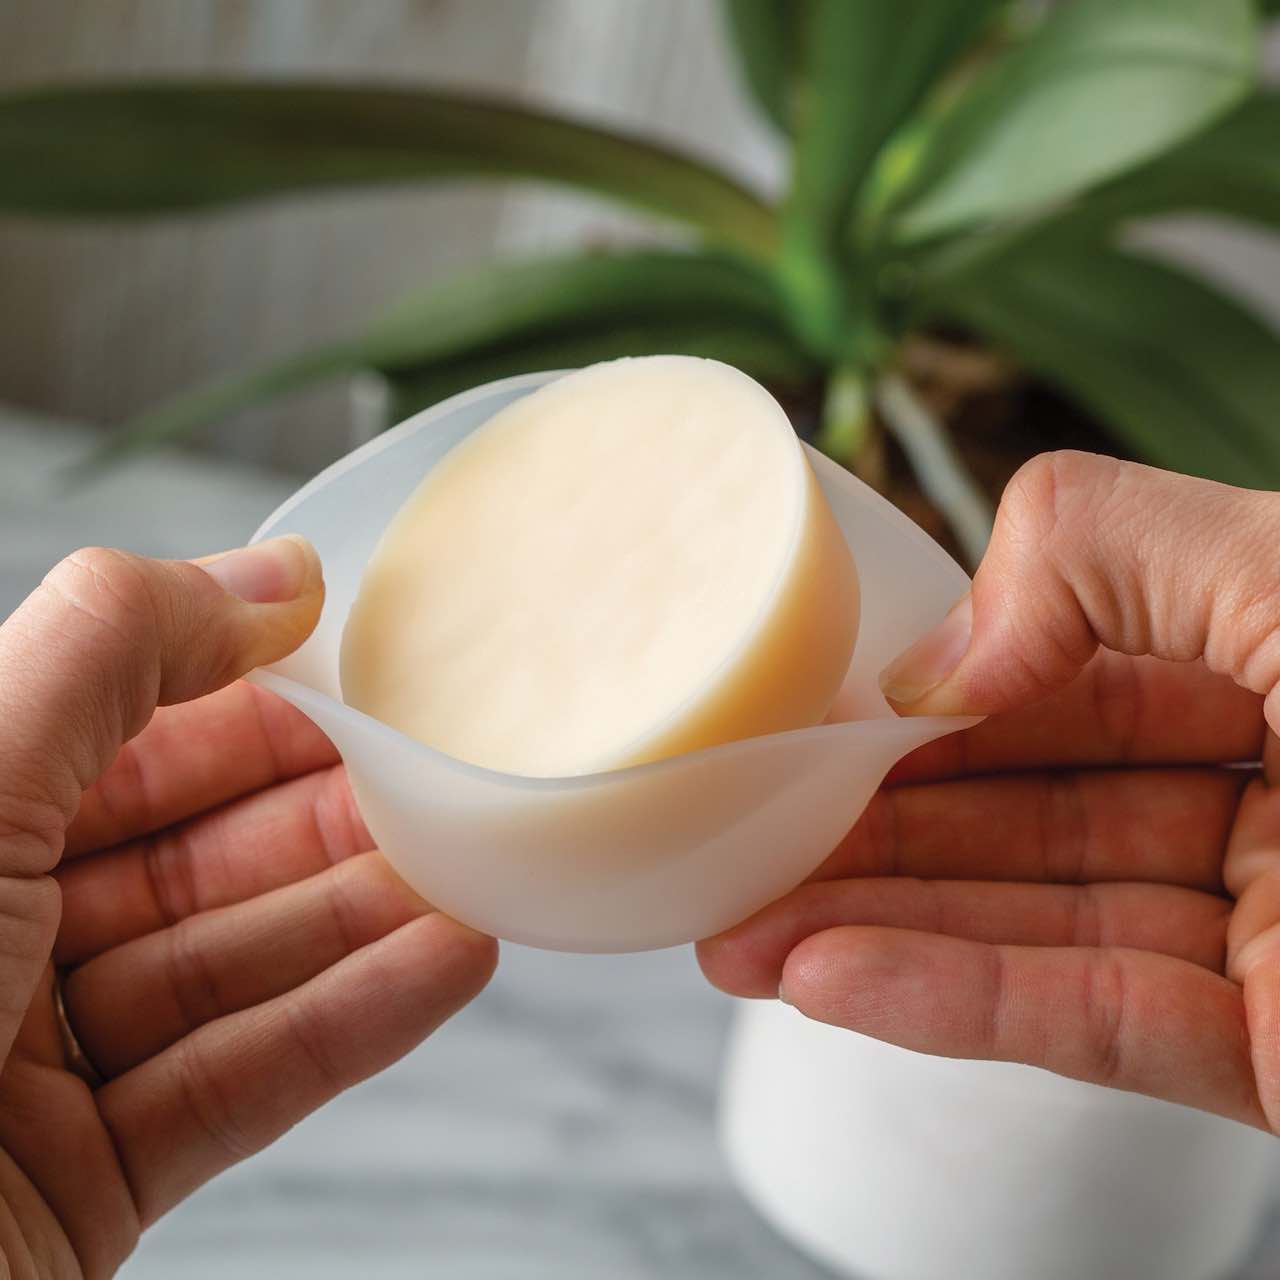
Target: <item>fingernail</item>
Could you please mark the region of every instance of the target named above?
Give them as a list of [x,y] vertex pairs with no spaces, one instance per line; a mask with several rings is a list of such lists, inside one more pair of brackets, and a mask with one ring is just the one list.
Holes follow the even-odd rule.
[[298,535],[290,534],[235,550],[201,563],[201,567],[225,590],[247,602],[257,604],[286,603],[299,598],[319,570],[318,559],[310,543]]
[[909,704],[918,701],[939,685],[956,669],[969,646],[972,630],[972,597],[967,593],[951,610],[938,626],[915,643],[885,669],[880,678],[880,686],[886,697],[897,703]]
[[777,999],[785,1005],[794,1007],[788,997],[784,986],[780,984],[777,993]]

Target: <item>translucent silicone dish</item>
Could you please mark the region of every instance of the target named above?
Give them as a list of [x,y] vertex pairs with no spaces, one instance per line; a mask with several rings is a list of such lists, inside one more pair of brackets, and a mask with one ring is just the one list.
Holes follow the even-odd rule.
[[432,465],[452,446],[506,405],[561,374],[539,373],[502,380],[471,390],[417,415],[329,467],[276,510],[254,537],[301,533],[317,547],[325,568],[328,596],[317,631],[295,655],[251,677],[300,708],[331,738],[345,762],[360,810],[378,847],[407,882],[441,910],[482,931],[516,942],[563,951],[616,952],[658,948],[696,940],[730,926],[804,880],[854,823],[890,767],[913,748],[974,722],[958,718],[898,719],[880,695],[875,678],[883,665],[944,614],[969,585],[965,573],[916,526],[872,490],[815,452],[812,462],[860,568],[863,613],[856,651],[832,721],[813,728],[742,741],[629,769],[583,777],[532,779],[487,771],[436,752],[342,703],[337,671],[341,634],[365,565],[386,524]]

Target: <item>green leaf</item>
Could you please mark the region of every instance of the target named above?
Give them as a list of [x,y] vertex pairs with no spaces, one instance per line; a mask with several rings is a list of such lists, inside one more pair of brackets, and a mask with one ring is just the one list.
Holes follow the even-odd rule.
[[135,215],[182,211],[314,189],[480,177],[523,177],[568,184],[691,224],[706,236],[758,256],[768,256],[775,240],[774,214],[760,199],[727,176],[697,161],[633,138],[547,114],[458,95],[349,85],[228,83],[162,83],[46,90],[0,97],[0,210],[67,215]]
[[73,476],[86,476],[106,464],[177,441],[201,427],[252,406],[274,400],[362,369],[357,343],[330,345],[281,360],[270,365],[231,375],[183,393],[127,421],[71,469]]
[[406,368],[384,370],[392,391],[391,419],[393,423],[456,393],[488,381],[525,372],[576,368],[601,360],[653,354],[685,354],[717,359],[736,366],[781,393],[800,390],[820,377],[820,369],[779,331],[740,320],[693,320],[678,318],[619,325],[596,331],[584,331],[492,349],[457,360],[428,364],[418,369]]
[[772,342],[789,346],[780,335],[779,305],[771,278],[738,260],[705,254],[643,251],[623,254],[569,256],[495,265],[461,276],[392,309],[363,336],[303,354],[262,369],[239,374],[185,394],[137,417],[111,436],[95,460],[115,458],[176,439],[245,407],[368,367],[392,370],[406,366],[463,369],[460,359],[502,345],[516,345],[604,328],[620,332],[628,325],[690,324],[752,335],[773,335]]
[[791,101],[799,30],[803,23],[807,0],[734,0],[724,0],[723,8],[729,35],[738,55],[738,60],[747,86],[768,118],[785,134],[791,131]]
[[981,269],[955,281],[934,301],[940,310],[982,332],[1098,415],[1126,445],[1155,464],[1250,487],[1280,487],[1280,336],[1249,311],[1190,276],[1155,261],[1080,238],[1044,237],[986,263]]
[[796,109],[797,137],[792,206],[830,230],[844,225],[852,197],[882,145],[937,83],[942,73],[970,44],[1003,0],[874,0],[811,0],[806,46],[806,63]]
[[1258,19],[1251,0],[1073,0],[1060,5],[1029,39],[992,67],[932,130],[913,175],[899,193],[894,211],[895,233],[900,242],[937,236],[985,219],[1029,214],[1122,172],[1202,129],[1240,100],[1258,80]]
[[494,264],[453,279],[396,306],[370,330],[360,347],[364,362],[384,368],[441,360],[485,346],[565,329],[591,328],[640,318],[725,317],[777,328],[781,311],[775,283],[768,274],[733,259],[712,254],[643,250],[620,253],[578,254]]
[[905,268],[920,289],[928,294],[937,279],[963,272],[972,273],[983,261],[1024,245],[1063,235],[1109,238],[1124,220],[1175,213],[1217,214],[1280,228],[1280,95],[1273,92],[1254,94],[1221,121],[1172,150],[1073,201],[1048,218],[1024,223],[988,224],[966,235],[934,242],[912,252]]
[[[856,325],[839,285],[846,228],[853,198],[883,142],[935,84],[941,72],[969,45],[996,5],[996,0],[827,0],[809,0],[804,38],[804,63],[795,94],[793,118],[796,136],[792,187],[785,206],[783,224],[783,266],[793,326],[814,350],[834,357]],[[844,349],[838,353],[846,359],[855,354]]]
[[1090,194],[1077,207],[1064,213],[1063,222],[1072,225],[1102,225],[1123,218],[1175,212],[1219,213],[1280,226],[1280,94],[1273,92],[1255,94],[1216,125],[1173,150]]

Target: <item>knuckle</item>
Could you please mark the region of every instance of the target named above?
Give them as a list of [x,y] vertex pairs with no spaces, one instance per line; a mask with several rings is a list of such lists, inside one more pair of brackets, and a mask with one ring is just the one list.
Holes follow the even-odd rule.
[[[67,821],[76,799],[71,796],[65,804],[34,789],[16,789],[12,776],[8,783],[0,788],[0,841],[9,867],[14,870],[43,873],[55,866],[63,851]],[[0,756],[0,768],[10,772],[8,761]]]
[[1000,505],[991,550],[979,574],[1000,579],[996,591],[1004,606],[1002,624],[1009,654],[1010,678],[1029,692],[1042,693],[1074,674],[1087,662],[1103,633],[1115,630],[1118,593],[1112,589],[1111,577],[1120,548],[1104,554],[1101,543],[1115,539],[1112,512],[1124,510],[1126,465],[1108,457],[1070,450],[1039,455],[1021,467],[1010,482]]
[[74,552],[53,568],[44,580],[44,587],[60,599],[63,605],[127,640],[153,627],[157,616],[154,602],[140,558],[106,547],[87,547]]
[[1112,458],[1075,450],[1062,450],[1038,455],[1023,465],[1009,482],[1001,506],[1007,522],[1015,529],[1036,533],[1043,546],[1062,535],[1076,541],[1082,532],[1091,530],[1098,511],[1106,505],[1120,480],[1125,465]]

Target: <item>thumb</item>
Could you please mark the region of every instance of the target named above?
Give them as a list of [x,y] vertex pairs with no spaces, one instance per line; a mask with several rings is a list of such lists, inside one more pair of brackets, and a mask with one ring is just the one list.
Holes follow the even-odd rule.
[[278,659],[297,647],[316,624],[323,598],[322,572],[314,550],[302,538],[279,538],[197,562],[158,561],[104,548],[81,549],[60,563],[0,629],[0,759],[5,785],[0,788],[0,875],[41,873],[50,869],[61,853],[62,835],[83,791],[150,718],[156,706],[193,699],[223,686],[255,666]]
[[1009,484],[1000,505],[990,546],[975,576],[973,587],[940,625],[887,668],[880,680],[886,694],[905,714],[992,714],[1034,701],[1073,680],[1100,645],[1118,652],[1184,661],[1203,658],[1209,668],[1266,697],[1266,714],[1271,727],[1280,732],[1280,495],[1234,488],[1080,452],[1041,455],[1024,466]]
[[83,792],[160,705],[192,699],[217,689],[255,666],[282,657],[300,644],[316,624],[323,599],[322,573],[315,552],[301,539],[286,537],[195,563],[150,560],[98,547],[77,552],[59,564],[0,629],[0,1062],[4,1061],[50,954],[60,915],[60,890],[48,873],[61,856],[65,831]]
[[50,953],[61,910],[57,883],[48,875],[61,855],[65,831],[83,792],[160,705],[192,699],[217,689],[257,665],[281,658],[299,645],[316,624],[323,599],[322,573],[315,552],[300,538],[281,538],[193,563],[152,560],[101,548],[81,550],[59,564],[0,629],[0,1063],[5,1059]]

